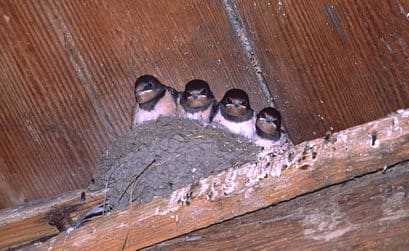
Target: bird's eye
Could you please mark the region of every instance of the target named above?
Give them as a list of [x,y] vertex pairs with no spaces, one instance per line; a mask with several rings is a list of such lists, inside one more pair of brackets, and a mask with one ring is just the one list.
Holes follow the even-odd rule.
[[152,85],[153,84],[149,83],[145,85],[144,90],[151,90],[152,89]]
[[267,117],[265,113],[261,113],[260,116],[261,118],[266,119]]
[[200,93],[200,95],[207,95],[207,90],[206,89],[202,89]]
[[227,97],[226,102],[230,104],[234,103],[233,102],[231,98],[229,97]]

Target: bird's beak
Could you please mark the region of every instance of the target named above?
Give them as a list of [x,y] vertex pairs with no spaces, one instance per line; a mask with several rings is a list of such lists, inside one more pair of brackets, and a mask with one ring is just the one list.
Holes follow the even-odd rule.
[[144,103],[151,100],[155,95],[153,91],[154,90],[138,90],[136,91],[135,92],[135,96],[138,103]]

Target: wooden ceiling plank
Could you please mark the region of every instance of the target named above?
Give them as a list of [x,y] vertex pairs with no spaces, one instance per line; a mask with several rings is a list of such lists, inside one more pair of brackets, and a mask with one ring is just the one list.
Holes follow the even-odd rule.
[[282,113],[292,139],[296,143],[322,136],[328,131],[337,131],[380,118],[389,113],[409,106],[409,24],[407,16],[409,8],[409,1],[367,1],[319,0],[311,2],[294,0],[282,1],[265,1],[237,0],[234,4],[253,44],[267,84],[275,98],[276,105]]

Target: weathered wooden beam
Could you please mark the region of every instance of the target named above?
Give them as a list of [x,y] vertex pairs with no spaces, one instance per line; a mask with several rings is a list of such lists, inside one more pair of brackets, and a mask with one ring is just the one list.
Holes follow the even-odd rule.
[[365,175],[358,178],[311,193],[303,195],[291,200],[205,228],[152,246],[145,250],[227,250],[325,250],[409,250],[409,161],[392,167],[387,170]]
[[50,198],[27,203],[11,208],[5,209],[0,211],[0,250],[8,248],[13,248],[29,244],[31,242],[36,240],[48,238],[57,234],[71,224],[73,220],[90,208],[103,200],[103,192],[87,193],[82,190],[77,190],[71,192],[58,195]]
[[[133,250],[151,245],[237,216],[263,208],[330,185],[340,183],[358,176],[379,170],[409,158],[409,110],[402,110],[385,118],[336,133],[324,139],[317,139],[297,145],[289,155],[282,155],[274,157],[269,168],[259,168],[250,163],[201,180],[197,183],[176,191],[168,198],[155,198],[152,202],[135,204],[114,212],[81,228],[63,233],[46,242],[35,245],[31,249],[49,250],[69,248],[71,250],[108,250],[118,249]],[[276,165],[281,166],[287,162],[288,166],[279,178],[270,176]]]

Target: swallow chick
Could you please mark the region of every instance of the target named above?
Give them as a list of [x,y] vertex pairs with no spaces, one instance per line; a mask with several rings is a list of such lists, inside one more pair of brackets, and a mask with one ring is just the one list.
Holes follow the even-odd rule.
[[253,139],[255,144],[265,148],[269,148],[276,144],[280,140],[281,136],[281,115],[279,111],[271,107],[267,107],[262,110],[258,113],[256,117],[255,128],[255,133]]
[[199,79],[195,79],[190,81],[186,84],[185,89],[180,97],[179,104],[179,116],[185,118],[202,121],[206,124],[210,123],[214,114],[216,107],[216,101],[214,96],[207,82]]
[[255,120],[254,112],[251,107],[249,102],[249,98],[246,92],[240,89],[231,89],[226,92],[224,96],[218,105],[218,109],[213,121],[222,125],[227,128],[230,132],[249,138],[253,136],[254,132],[254,128]]
[[156,120],[160,116],[175,116],[176,114],[178,94],[176,90],[170,87],[163,85],[159,80],[154,77],[150,75],[144,75],[139,77],[136,81],[135,86],[135,95],[137,103],[134,110],[132,122],[132,127],[139,125],[147,121]]

